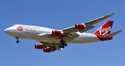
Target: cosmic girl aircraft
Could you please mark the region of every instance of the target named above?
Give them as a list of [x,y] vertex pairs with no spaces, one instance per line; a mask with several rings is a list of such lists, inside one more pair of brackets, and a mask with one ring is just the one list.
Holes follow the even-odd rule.
[[114,14],[112,13],[110,13],[106,15],[84,23],[76,24],[70,27],[62,29],[63,30],[57,29],[53,29],[45,27],[29,25],[17,24],[11,26],[3,30],[6,32],[6,33],[12,36],[18,40],[15,42],[19,43],[19,39],[30,39],[37,40],[37,42],[39,43],[35,44],[34,48],[42,50],[42,51],[47,53],[56,51],[57,50],[61,50],[67,46],[69,44],[67,43],[72,44],[84,44],[91,43],[95,42],[102,41],[112,40],[113,37],[120,32],[122,31],[120,30],[119,30],[115,32],[111,32],[110,30],[112,27],[113,22],[112,20],[108,20],[102,25],[101,26],[101,27],[94,32],[90,33],[92,32],[86,32],[89,30],[95,27],[95,25],[103,20],[108,18]]

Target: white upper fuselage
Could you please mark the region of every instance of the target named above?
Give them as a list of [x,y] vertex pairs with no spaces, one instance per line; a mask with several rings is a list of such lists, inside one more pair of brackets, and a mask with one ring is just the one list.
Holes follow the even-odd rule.
[[[47,28],[45,27],[36,26],[28,25],[16,24],[10,27],[5,29],[4,31],[8,33],[10,35],[14,37],[17,37],[23,39],[32,39],[37,40],[41,42],[45,42],[50,43],[58,42],[58,40],[53,38],[47,37],[42,37],[42,35],[51,34],[53,30],[56,30],[54,29]],[[84,33],[76,32],[79,36],[75,38],[71,41],[68,43],[89,43],[99,41],[95,34],[91,33]],[[58,30],[61,31],[63,30]]]

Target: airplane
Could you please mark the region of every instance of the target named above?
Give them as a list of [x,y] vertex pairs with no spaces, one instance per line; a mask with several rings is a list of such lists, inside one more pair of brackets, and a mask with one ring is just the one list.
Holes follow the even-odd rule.
[[115,32],[111,32],[110,29],[112,28],[113,22],[112,20],[109,20],[102,25],[101,26],[101,27],[94,32],[86,32],[89,30],[95,27],[95,25],[101,22],[102,22],[102,20],[106,19],[113,15],[113,13],[110,13],[104,16],[102,16],[93,20],[91,20],[87,22],[73,25],[73,26],[67,28],[61,29],[63,30],[59,29],[53,29],[45,27],[31,25],[17,24],[11,26],[5,29],[4,28],[4,32],[5,32],[10,35],[14,37],[15,39],[16,37],[16,43],[19,43],[20,42],[19,39],[30,39],[35,40],[39,43],[35,44],[34,48],[36,49],[40,49],[44,52],[46,53],[53,52],[57,50],[61,50],[65,48],[68,44],[68,43],[73,44],[84,44],[82,43],[86,44],[96,42],[103,41],[112,40],[113,37],[120,32],[122,31],[120,30],[119,30]]

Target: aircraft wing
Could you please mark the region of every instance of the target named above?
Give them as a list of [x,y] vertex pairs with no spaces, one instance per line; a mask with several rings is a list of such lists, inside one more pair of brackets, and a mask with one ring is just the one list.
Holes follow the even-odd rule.
[[93,28],[94,28],[95,25],[103,20],[108,18],[114,14],[115,13],[109,13],[109,14],[102,16],[93,20],[87,21],[89,22],[78,24],[74,24],[76,25],[66,28],[64,28],[63,31],[65,33],[78,32],[76,31],[83,32],[88,31],[89,30]]

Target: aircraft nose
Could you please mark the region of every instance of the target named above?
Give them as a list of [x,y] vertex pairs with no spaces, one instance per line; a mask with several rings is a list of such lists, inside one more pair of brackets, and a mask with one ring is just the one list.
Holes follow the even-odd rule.
[[11,33],[13,29],[10,27],[5,29],[4,28],[4,32],[10,33],[10,31]]
[[10,30],[10,28],[6,28],[5,30],[4,28],[4,32],[9,32]]

